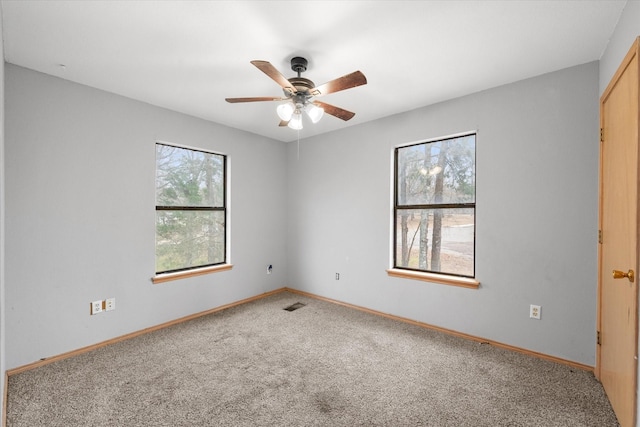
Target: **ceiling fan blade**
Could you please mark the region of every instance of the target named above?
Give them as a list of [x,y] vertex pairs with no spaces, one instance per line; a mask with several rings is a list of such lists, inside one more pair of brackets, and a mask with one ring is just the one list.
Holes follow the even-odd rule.
[[323,102],[317,101],[313,101],[313,104],[319,107],[323,108],[325,113],[329,114],[345,121],[349,120],[355,116],[355,113],[349,111]]
[[314,88],[310,91],[313,96],[319,96],[324,95],[367,84],[367,80],[363,73],[356,71]]
[[279,124],[280,127],[284,127],[288,125],[289,122],[287,121],[281,120]]
[[288,98],[272,97],[247,97],[245,98],[225,98],[226,101],[230,103],[254,102],[269,101],[278,101],[285,100]]
[[292,94],[296,92],[295,88],[272,64],[267,61],[255,60],[250,62],[259,69],[277,83],[284,89]]

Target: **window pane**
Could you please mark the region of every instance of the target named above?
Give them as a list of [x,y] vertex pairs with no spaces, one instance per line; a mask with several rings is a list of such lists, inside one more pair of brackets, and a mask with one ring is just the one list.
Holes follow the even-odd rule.
[[160,144],[156,144],[156,204],[160,206],[169,206],[222,207],[224,203],[224,156]]
[[474,237],[475,231],[474,208],[457,208],[455,209],[398,209],[396,221],[396,243],[395,266],[433,272],[451,274],[474,277]]
[[398,205],[412,205],[470,203],[475,203],[475,134],[461,137],[399,148],[397,152],[397,189]]
[[221,263],[225,262],[225,211],[156,211],[156,272],[164,272],[174,270]]

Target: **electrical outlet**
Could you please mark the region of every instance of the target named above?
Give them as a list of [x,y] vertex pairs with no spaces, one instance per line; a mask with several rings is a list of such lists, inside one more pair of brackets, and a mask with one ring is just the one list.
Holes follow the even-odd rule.
[[103,301],[101,300],[97,301],[93,301],[91,304],[91,314],[94,315],[102,312],[103,310]]
[[541,306],[537,305],[530,305],[530,318],[540,320],[541,318]]
[[335,278],[335,280],[340,280],[340,274],[338,273],[336,273]]
[[105,300],[105,311],[110,311],[115,309],[115,298],[109,298]]

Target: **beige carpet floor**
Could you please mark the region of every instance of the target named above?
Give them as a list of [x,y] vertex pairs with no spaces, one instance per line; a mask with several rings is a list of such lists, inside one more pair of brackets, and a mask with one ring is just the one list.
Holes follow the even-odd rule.
[[[618,425],[600,384],[589,372],[429,330],[323,301],[284,292],[9,377],[7,427],[142,426],[459,426],[556,426],[605,427]],[[283,309],[297,301],[307,305],[292,312]]]

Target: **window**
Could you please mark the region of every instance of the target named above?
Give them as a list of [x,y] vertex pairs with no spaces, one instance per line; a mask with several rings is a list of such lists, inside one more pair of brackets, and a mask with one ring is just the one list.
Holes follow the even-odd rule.
[[226,156],[218,154],[157,143],[156,152],[156,274],[185,271],[202,267],[219,265],[226,263]]
[[475,133],[395,148],[394,268],[474,278],[475,272]]

